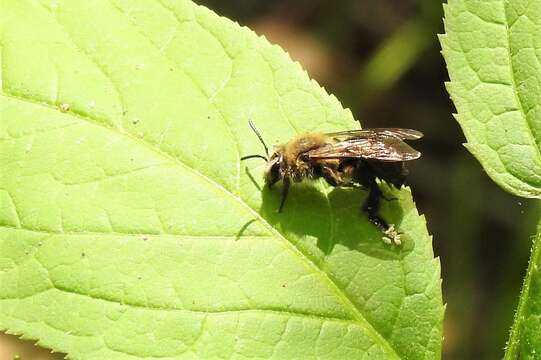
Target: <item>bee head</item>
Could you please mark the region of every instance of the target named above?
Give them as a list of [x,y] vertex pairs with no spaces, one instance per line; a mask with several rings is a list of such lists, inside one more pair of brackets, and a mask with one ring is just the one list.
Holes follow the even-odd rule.
[[270,187],[277,182],[282,179],[282,173],[281,169],[283,162],[283,154],[280,150],[276,150],[270,157],[267,163],[267,167],[264,173],[265,181]]
[[244,160],[254,158],[259,158],[265,160],[267,164],[266,168],[264,172],[264,178],[266,183],[269,187],[281,180],[287,175],[287,170],[286,161],[284,158],[285,147],[282,145],[278,146],[270,156],[268,149],[261,135],[251,120],[250,119],[249,124],[251,128],[263,146],[265,152],[265,156],[257,154],[249,155],[241,157],[240,160]]

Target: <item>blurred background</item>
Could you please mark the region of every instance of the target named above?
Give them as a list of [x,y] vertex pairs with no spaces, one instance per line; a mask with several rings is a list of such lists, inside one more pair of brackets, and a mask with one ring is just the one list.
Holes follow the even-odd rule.
[[[426,136],[414,145],[424,154],[421,160],[411,163],[409,180],[419,211],[427,217],[429,231],[434,235],[434,252],[441,259],[444,300],[447,304],[444,331],[444,359],[497,359],[502,357],[527,265],[531,241],[540,212],[533,202],[511,196],[496,186],[462,145],[465,140],[452,114],[455,110],[444,87],[448,77],[436,33],[443,33],[443,12],[441,2],[432,0],[325,1],[321,0],[199,0],[198,3],[253,29],[288,51],[293,59],[299,61],[310,75],[341,101],[365,127],[407,127],[421,130]],[[0,360],[11,360],[16,353],[23,359],[52,359],[51,354],[5,334],[0,340]]]

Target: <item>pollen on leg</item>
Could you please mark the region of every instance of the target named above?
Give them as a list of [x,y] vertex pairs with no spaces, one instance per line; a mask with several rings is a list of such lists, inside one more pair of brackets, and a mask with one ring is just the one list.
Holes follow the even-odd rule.
[[384,231],[385,236],[383,237],[383,241],[388,244],[393,244],[399,246],[402,244],[400,237],[400,233],[396,230],[394,225],[392,224],[391,224],[388,229]]

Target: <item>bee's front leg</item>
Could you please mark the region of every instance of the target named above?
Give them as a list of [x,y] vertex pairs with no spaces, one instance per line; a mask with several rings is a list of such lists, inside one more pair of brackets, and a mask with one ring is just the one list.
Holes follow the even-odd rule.
[[280,213],[281,213],[285,203],[288,193],[290,185],[290,179],[287,177],[286,176],[283,180],[282,196],[281,199],[280,205],[278,211]]

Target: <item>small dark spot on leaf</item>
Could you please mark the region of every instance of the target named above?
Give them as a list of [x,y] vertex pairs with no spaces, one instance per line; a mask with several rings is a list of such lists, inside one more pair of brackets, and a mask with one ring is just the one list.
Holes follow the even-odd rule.
[[85,257],[86,255],[83,251],[81,254],[82,257]]
[[285,288],[287,287],[287,284],[283,283],[285,284],[282,284],[282,287]]
[[171,71],[174,71],[174,69],[172,68],[168,69]]

